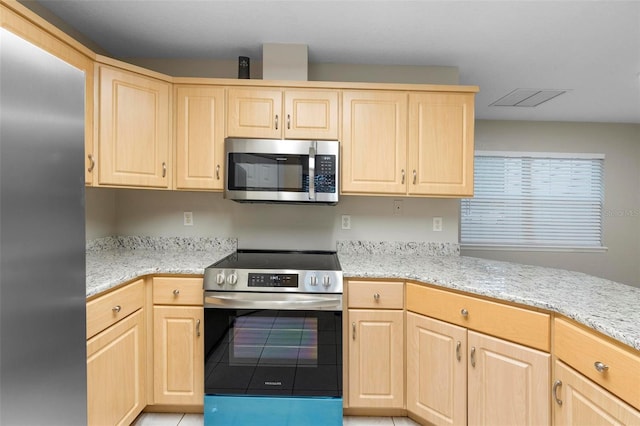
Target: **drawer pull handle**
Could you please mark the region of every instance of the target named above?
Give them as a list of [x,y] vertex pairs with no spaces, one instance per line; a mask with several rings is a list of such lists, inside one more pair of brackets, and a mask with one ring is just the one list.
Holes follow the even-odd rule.
[[609,366],[599,361],[596,361],[594,364],[595,369],[599,372],[601,373],[606,372],[609,368]]
[[356,338],[356,323],[354,322],[352,322],[352,339],[355,340]]
[[373,296],[374,300],[377,302],[378,302],[380,298],[380,294],[379,293],[375,293]]
[[290,114],[287,114],[287,129],[291,129],[291,119]]
[[554,398],[556,403],[559,405],[563,405],[563,401],[560,399],[559,398],[557,394],[557,391],[560,386],[562,386],[562,382],[560,380],[556,380],[553,385],[552,392]]
[[218,165],[220,164],[216,165],[216,169],[215,174],[217,180],[220,180],[220,165]]
[[112,310],[115,313],[119,313],[121,310],[122,309],[120,305],[117,305],[113,307]]
[[163,162],[162,165],[162,178],[165,178],[167,173],[167,169],[166,162]]
[[461,361],[461,341],[457,341],[456,344],[456,357],[457,361]]
[[176,296],[178,296],[180,293],[179,289],[174,289],[173,291],[173,295]]
[[460,312],[461,315],[466,318],[467,316],[468,318],[469,313],[467,309],[463,308],[462,308]]
[[405,182],[405,171],[403,168],[401,171],[401,184],[404,184]]
[[415,169],[413,171],[413,184],[415,185],[417,181],[417,173]]
[[200,337],[201,333],[200,332],[200,327],[201,321],[202,320],[198,319],[196,321],[196,336],[199,337]]
[[475,367],[476,363],[476,358],[475,356],[476,352],[476,348],[474,347],[472,347],[470,353],[470,360],[472,367]]
[[275,130],[278,130],[278,116],[276,113],[275,118]]
[[89,153],[88,158],[90,162],[90,165],[87,171],[89,172],[93,172],[95,165],[95,161],[92,154],[90,154]]

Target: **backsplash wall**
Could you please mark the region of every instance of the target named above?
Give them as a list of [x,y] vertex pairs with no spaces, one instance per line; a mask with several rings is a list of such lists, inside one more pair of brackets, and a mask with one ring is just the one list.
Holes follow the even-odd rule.
[[[87,240],[113,235],[180,236],[210,236],[238,238],[240,248],[314,249],[335,250],[336,240],[374,240],[458,243],[459,201],[454,199],[416,199],[412,198],[343,196],[337,206],[260,204],[242,204],[223,199],[221,193],[87,188]],[[432,220],[434,216],[443,217],[443,232],[432,232]],[[183,214],[186,210],[193,213],[194,226],[183,226]],[[341,216],[345,214],[351,216],[351,230],[341,230]],[[394,214],[394,200],[401,200],[402,212],[398,215]]]

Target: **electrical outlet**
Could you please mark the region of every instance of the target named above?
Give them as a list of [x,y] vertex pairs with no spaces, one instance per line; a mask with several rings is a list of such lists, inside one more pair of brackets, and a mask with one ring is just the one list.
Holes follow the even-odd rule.
[[193,213],[191,212],[184,212],[184,226],[193,226],[194,222],[193,221]]
[[442,231],[442,217],[433,217],[433,231],[438,232]]
[[349,215],[342,215],[341,220],[341,225],[342,229],[347,230],[351,229],[351,216]]
[[403,201],[401,200],[394,200],[393,205],[393,214],[397,216],[401,216],[403,212]]

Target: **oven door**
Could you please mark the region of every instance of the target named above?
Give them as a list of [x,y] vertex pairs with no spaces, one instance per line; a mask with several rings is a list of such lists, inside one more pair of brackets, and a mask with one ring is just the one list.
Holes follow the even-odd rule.
[[245,426],[259,424],[263,426],[342,426],[342,295],[285,293],[229,292],[206,292],[204,297],[205,329],[205,376],[204,425]]
[[[242,296],[255,296],[255,292],[241,294],[237,306],[227,298],[216,304],[217,294],[205,297],[205,395],[293,396],[342,398],[342,311],[329,308],[328,302],[318,302],[322,299],[305,297],[299,308],[288,294],[286,303],[276,300],[272,306],[266,300],[242,302]],[[341,295],[333,295],[333,306],[341,306]],[[275,294],[280,298],[284,295]]]

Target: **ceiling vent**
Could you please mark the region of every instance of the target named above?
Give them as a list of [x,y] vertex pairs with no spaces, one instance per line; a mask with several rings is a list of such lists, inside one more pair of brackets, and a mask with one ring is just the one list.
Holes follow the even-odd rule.
[[521,107],[535,107],[556,97],[567,92],[567,90],[552,90],[530,89],[517,89],[489,105],[490,106]]

